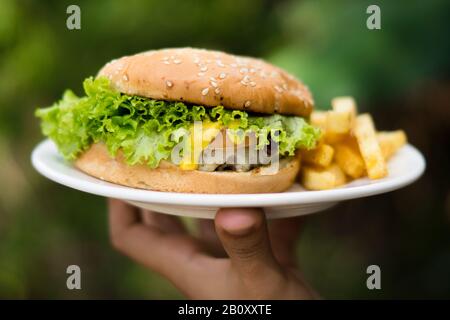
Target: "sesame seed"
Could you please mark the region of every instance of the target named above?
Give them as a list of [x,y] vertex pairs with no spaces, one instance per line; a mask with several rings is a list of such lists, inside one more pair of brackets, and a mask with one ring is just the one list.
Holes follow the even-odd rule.
[[282,87],[284,90],[288,90],[288,87],[286,83],[283,83]]
[[235,59],[237,60],[236,61],[238,65],[242,66],[246,66],[247,65],[246,61],[248,60],[239,57]]
[[197,64],[200,62],[200,58],[199,57],[195,57],[193,61],[196,65]]
[[301,99],[304,99],[305,97],[305,92],[301,90],[298,90],[294,91],[294,94]]
[[166,61],[163,62],[164,64],[169,65],[170,63],[170,62],[166,60]]
[[124,81],[128,81],[129,79],[127,75],[125,74],[124,73],[123,78]]
[[209,88],[204,88],[201,92],[202,95],[205,96],[208,94],[209,90]]
[[166,82],[166,86],[170,88],[174,85],[173,84],[171,81],[167,80]]
[[180,59],[176,59],[172,61],[176,64],[180,64],[182,61]]
[[241,80],[240,83],[245,86],[249,85],[247,84],[249,83],[243,80]]
[[210,81],[211,86],[216,88],[217,86],[217,82],[213,81]]
[[205,73],[204,72],[200,72],[196,74],[201,77],[205,76]]
[[220,94],[221,92],[220,88],[216,88],[214,92],[217,94]]
[[213,77],[208,78],[212,81],[216,81],[214,82],[218,81]]
[[169,59],[166,55],[165,58],[164,56],[162,60],[165,61],[169,60]]
[[249,73],[255,73],[256,69],[255,71],[255,68],[251,68],[249,71],[251,72]]
[[251,76],[247,75],[245,77],[244,75],[243,81],[248,82],[250,81],[250,77]]
[[256,82],[252,81],[250,82],[250,86],[254,87],[255,85],[256,87]]
[[283,92],[282,88],[277,85],[274,86],[274,87],[277,92],[282,93]]
[[246,108],[250,107],[251,103],[251,101],[246,101],[244,105],[245,109]]
[[219,78],[221,79],[225,79],[226,75],[227,74],[223,72],[219,74]]
[[241,68],[240,71],[241,74],[249,72],[248,71],[248,69],[246,68]]
[[235,63],[233,63],[229,65],[232,67],[235,68],[237,67],[237,64]]
[[217,60],[216,62],[217,66],[221,67],[225,67],[225,66],[221,60]]
[[205,72],[206,72],[208,68],[206,67],[208,66],[203,65],[205,66],[201,66],[200,71]]

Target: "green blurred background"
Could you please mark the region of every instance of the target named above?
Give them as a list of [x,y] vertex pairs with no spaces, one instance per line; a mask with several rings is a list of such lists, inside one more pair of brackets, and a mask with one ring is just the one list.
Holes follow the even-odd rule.
[[[185,0],[145,1],[60,1],[0,0],[0,298],[180,298],[180,294],[164,279],[140,267],[113,251],[108,241],[105,201],[101,198],[76,191],[46,180],[34,171],[30,163],[31,149],[43,138],[33,112],[36,107],[48,105],[60,97],[66,87],[81,93],[82,79],[97,72],[105,62],[120,56],[150,49],[174,46],[191,46],[225,50],[234,53],[262,57],[289,70],[310,85],[319,108],[328,108],[330,99],[337,95],[354,95],[361,110],[372,112],[379,129],[405,129],[411,142],[425,154],[428,166],[426,174],[415,184],[390,194],[346,202],[329,211],[306,218],[306,226],[298,245],[298,257],[307,278],[325,298],[450,298],[450,194],[449,190],[450,54],[450,7],[448,1],[362,1],[228,0],[206,1]],[[66,290],[66,266],[76,264],[82,268],[82,290]],[[382,290],[369,291],[366,287],[366,266],[378,264],[382,271]],[[366,9],[371,3],[381,6],[382,30],[368,30]],[[81,30],[66,29],[66,7],[77,3],[81,8]]]

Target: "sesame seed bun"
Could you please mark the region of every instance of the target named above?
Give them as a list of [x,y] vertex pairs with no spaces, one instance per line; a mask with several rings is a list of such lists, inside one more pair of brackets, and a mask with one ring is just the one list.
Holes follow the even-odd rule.
[[120,58],[107,64],[100,70],[98,75],[108,77],[116,89],[122,93],[162,100],[179,101],[211,107],[222,105],[226,108],[243,110],[271,114],[275,113],[307,117],[313,109],[313,101],[311,93],[306,86],[285,71],[259,59],[237,56],[217,51],[188,48],[179,48],[150,51]]
[[300,165],[298,158],[285,159],[281,161],[280,168],[276,174],[265,174],[263,166],[248,172],[206,172],[194,170],[190,171],[183,171],[170,162],[162,161],[157,169],[152,169],[144,164],[131,166],[126,164],[120,151],[116,158],[111,158],[104,144],[94,144],[75,161],[75,166],[87,174],[101,179],[110,182],[131,187],[152,190],[174,192],[219,194],[258,193],[281,192],[287,190],[293,183],[298,173]]

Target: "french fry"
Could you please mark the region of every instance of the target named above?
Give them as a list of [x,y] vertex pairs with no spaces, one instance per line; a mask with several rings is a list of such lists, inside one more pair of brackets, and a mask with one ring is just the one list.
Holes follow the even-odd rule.
[[386,160],[390,158],[399,148],[406,144],[407,138],[405,132],[402,130],[395,130],[397,131],[385,132],[377,132],[377,139],[381,149],[383,156]]
[[310,150],[302,150],[302,158],[303,162],[307,164],[316,165],[322,167],[326,167],[330,165],[333,159],[334,151],[333,147],[327,144],[321,144],[314,149]]
[[352,123],[356,117],[357,113],[357,110],[356,103],[353,97],[347,96],[342,96],[344,97],[339,97],[333,98],[331,102],[332,106],[332,109],[337,112],[340,112],[349,113],[351,118]]
[[346,178],[344,173],[337,164],[333,164],[326,168],[320,168],[312,166],[304,166],[302,170],[301,178],[301,182],[304,187],[309,190],[322,190],[335,188],[346,183]]
[[326,129],[327,133],[342,134],[348,134],[352,127],[352,115],[350,112],[328,111],[327,116]]
[[344,141],[334,145],[335,151],[335,161],[344,172],[347,175],[353,179],[361,178],[365,173],[365,164],[358,147],[357,143],[353,137],[353,139],[349,138]]
[[326,130],[327,112],[323,111],[313,111],[310,116],[310,122],[313,126],[318,127],[323,130]]
[[325,131],[321,137],[320,141],[332,145],[344,140],[348,137],[348,134],[341,134],[333,132]]
[[337,97],[332,100],[332,106],[333,110],[327,112],[326,116],[325,131],[324,140],[328,143],[335,143],[345,139],[350,132],[354,124],[355,119],[357,111],[356,104],[352,97]]
[[368,175],[370,179],[377,179],[385,177],[387,174],[387,167],[377,139],[376,133],[372,118],[369,114],[360,114],[356,119],[353,131],[358,143],[361,154],[363,158]]
[[312,125],[321,129],[321,133],[319,138],[318,139],[318,145],[322,144],[325,140],[326,124],[326,116],[327,112],[323,111],[313,111],[310,116],[310,122]]
[[332,98],[332,110],[327,112],[323,111],[316,111],[311,114],[311,124],[322,129],[322,134],[318,145],[314,150],[302,151],[302,160],[304,165],[301,171],[301,181],[306,189],[319,190],[333,188],[345,183],[346,177],[350,179],[356,179],[366,175],[371,179],[377,179],[385,177],[388,173],[386,162],[393,154],[407,142],[406,134],[401,130],[377,133],[372,119],[369,114],[357,115],[357,108],[354,98],[347,96]]
[[329,111],[327,113],[326,128],[324,134],[324,142],[331,144],[336,143],[346,138],[350,132],[353,122],[351,113],[347,112]]

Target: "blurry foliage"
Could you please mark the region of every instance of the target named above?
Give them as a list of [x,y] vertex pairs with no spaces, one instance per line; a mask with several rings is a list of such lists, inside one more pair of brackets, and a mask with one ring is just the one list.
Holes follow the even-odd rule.
[[[217,0],[213,1],[188,0],[66,1],[0,0],[0,180],[2,184],[0,195],[0,298],[177,298],[181,295],[164,279],[136,265],[112,250],[108,241],[106,211],[103,199],[60,186],[41,177],[31,168],[29,157],[33,146],[42,139],[33,111],[38,106],[46,106],[58,99],[65,88],[71,88],[80,94],[82,79],[95,73],[106,62],[119,56],[155,48],[189,46],[220,49],[239,54],[263,57],[289,70],[310,85],[319,107],[326,108],[334,95],[351,94],[357,97],[362,109],[371,109],[386,129],[404,126],[412,139],[427,154],[429,173],[419,184],[389,195],[349,202],[328,213],[310,217],[298,250],[306,275],[325,297],[345,298],[430,297],[450,297],[450,257],[449,220],[443,213],[450,210],[450,196],[448,182],[448,148],[430,149],[436,143],[448,145],[443,136],[449,123],[448,85],[442,89],[441,83],[448,83],[450,46],[448,39],[449,3],[443,0],[419,1],[375,1],[382,8],[382,30],[372,32],[366,28],[366,8],[372,1]],[[372,263],[379,264],[383,270],[382,292],[369,292],[365,287],[365,268]],[[76,292],[66,290],[66,266],[76,263],[82,267],[82,291]],[[66,7],[77,3],[81,8],[82,31],[71,31],[66,28]],[[431,81],[433,89],[417,97]]]
[[[364,105],[379,96],[401,94],[408,88],[427,78],[447,76],[450,68],[448,32],[448,22],[450,18],[450,5],[446,0],[418,1],[304,1],[300,5],[296,2],[287,2],[277,10],[282,26],[283,43],[270,56],[273,61],[296,74],[309,84],[320,107],[328,108],[331,97],[350,93],[356,96],[357,100]],[[369,4],[378,4],[381,8],[381,21],[382,29],[378,31],[365,28],[366,19],[368,15],[364,14]]]

